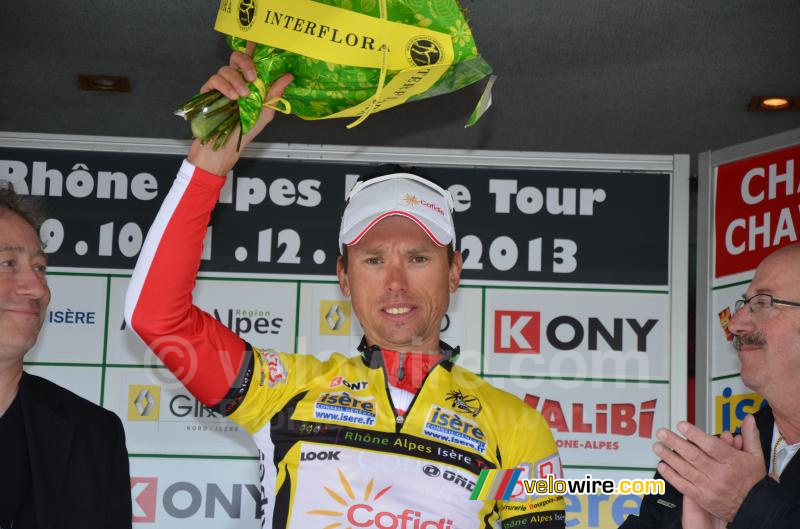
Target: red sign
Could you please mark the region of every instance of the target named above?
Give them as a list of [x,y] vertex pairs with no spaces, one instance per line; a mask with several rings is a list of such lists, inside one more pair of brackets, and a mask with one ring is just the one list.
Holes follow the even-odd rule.
[[132,521],[135,523],[154,523],[156,516],[156,496],[158,479],[154,477],[131,477],[132,515]]
[[497,353],[517,353],[538,354],[540,350],[540,313],[528,311],[513,311],[497,310],[494,317],[494,348]]
[[797,241],[800,228],[800,175],[797,171],[800,167],[800,144],[768,153],[718,166],[716,179],[715,236],[716,278],[755,269],[761,260],[778,248]]

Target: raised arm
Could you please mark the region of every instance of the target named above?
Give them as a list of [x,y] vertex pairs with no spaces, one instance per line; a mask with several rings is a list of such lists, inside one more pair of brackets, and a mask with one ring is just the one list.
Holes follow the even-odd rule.
[[[138,260],[126,296],[125,316],[129,326],[193,394],[207,406],[216,406],[228,395],[245,359],[245,342],[210,315],[193,304],[192,295],[202,252],[203,242],[212,211],[216,204],[227,174],[238,161],[237,142],[233,141],[216,151],[196,140],[191,148],[188,159],[184,162],[149,231]],[[224,66],[203,85],[202,92],[216,89],[232,99],[248,93],[242,75],[254,80],[255,71],[249,56],[235,51],[228,66]],[[274,111],[265,108],[258,123],[241,140],[242,149],[274,118]],[[271,88],[269,98],[280,96],[292,78],[288,75],[276,81]]]

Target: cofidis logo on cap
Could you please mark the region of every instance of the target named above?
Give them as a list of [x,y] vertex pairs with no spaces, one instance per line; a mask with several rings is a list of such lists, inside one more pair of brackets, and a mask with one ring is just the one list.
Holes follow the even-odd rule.
[[432,210],[441,215],[445,214],[443,209],[439,206],[431,202],[421,199],[416,196],[409,193],[406,193],[403,198],[405,204],[411,207],[422,206]]

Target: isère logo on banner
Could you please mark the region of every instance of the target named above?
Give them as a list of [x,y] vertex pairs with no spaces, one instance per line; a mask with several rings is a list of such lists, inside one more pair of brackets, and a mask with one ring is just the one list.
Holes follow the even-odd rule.
[[754,413],[767,405],[767,401],[760,395],[754,392],[734,394],[732,388],[726,386],[721,394],[715,397],[716,419],[715,434],[719,434],[725,430],[737,434],[740,430],[741,424],[746,416]]
[[319,331],[321,335],[349,336],[350,331],[351,306],[349,301],[341,300],[322,300],[320,303],[320,326]]
[[[187,481],[178,481],[163,487],[165,479],[161,476],[162,487],[159,487],[159,477],[131,477],[131,493],[133,516],[132,521],[136,523],[157,523],[158,505],[162,505],[164,514],[171,519],[182,520],[200,515],[206,519],[224,518],[218,515],[218,508],[225,513],[227,519],[238,520],[243,518],[255,520],[261,519],[264,507],[269,501],[262,498],[260,487],[254,484],[245,484],[235,483],[227,486],[214,483],[197,484]],[[248,502],[255,508],[251,512],[248,508]],[[243,489],[249,493],[243,495]],[[248,497],[252,502],[245,501]]]
[[92,325],[96,324],[97,313],[94,311],[89,311],[73,310],[70,308],[65,309],[52,309],[48,311],[47,322],[49,324],[85,325]]
[[[526,394],[523,400],[527,404],[541,413],[549,425],[555,432],[570,433],[600,434],[627,437],[636,436],[647,439],[652,438],[654,418],[657,405],[657,398],[639,403],[594,403],[594,413],[585,413],[585,403],[575,402],[568,405],[568,413],[564,414],[564,408],[560,401],[540,397],[535,395]],[[619,450],[619,441],[577,440],[555,439],[559,448],[574,448]]]
[[649,335],[659,323],[659,319],[615,318],[606,318],[607,324],[598,317],[587,317],[585,323],[576,317],[568,315],[556,316],[544,323],[540,312],[526,311],[496,310],[494,317],[494,352],[499,353],[538,354],[542,351],[541,346],[542,336],[548,346],[560,351],[571,351],[582,347],[590,351],[609,350],[621,352],[634,347],[632,343],[626,343],[626,338],[635,338],[635,351],[647,352]]
[[161,387],[153,385],[130,385],[128,393],[128,420],[133,421],[159,421],[160,415],[160,407]]

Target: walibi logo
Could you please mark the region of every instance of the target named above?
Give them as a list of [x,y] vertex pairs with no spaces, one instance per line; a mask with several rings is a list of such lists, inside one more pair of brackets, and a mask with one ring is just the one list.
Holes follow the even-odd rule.
[[[591,351],[599,351],[605,349],[621,352],[632,349],[641,352],[648,352],[648,336],[660,321],[656,319],[639,320],[634,318],[608,318],[588,317],[585,322],[575,317],[567,315],[557,316],[543,323],[541,311],[496,310],[494,317],[494,349],[496,353],[511,353],[540,354],[543,339],[554,349],[561,351],[570,351],[582,348]],[[635,344],[625,342],[635,337]]]
[[[657,405],[657,398],[639,403],[594,403],[594,410],[585,410],[584,403],[574,402],[568,405],[566,415],[560,400],[543,399],[535,395],[526,394],[524,402],[541,413],[551,428],[557,432],[570,433],[607,434],[622,436],[632,436],[636,435],[641,438],[652,438],[654,418]],[[576,446],[565,446],[572,448]]]
[[238,520],[244,518],[256,520],[261,519],[267,500],[263,499],[260,488],[253,484],[233,484],[226,486],[214,483],[208,483],[201,485],[185,481],[174,482],[163,488],[159,486],[159,478],[163,486],[164,478],[150,477],[131,477],[132,522],[137,523],[156,523],[161,512],[169,519],[185,519],[194,517],[210,519],[225,519]]

